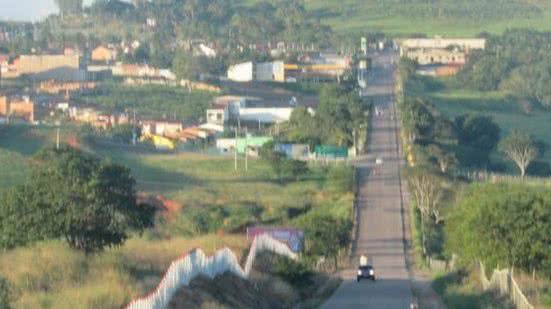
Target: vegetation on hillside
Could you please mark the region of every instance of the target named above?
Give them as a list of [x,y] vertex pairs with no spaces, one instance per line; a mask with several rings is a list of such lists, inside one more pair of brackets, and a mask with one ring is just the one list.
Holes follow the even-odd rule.
[[358,133],[361,129],[367,127],[367,113],[369,109],[369,103],[362,100],[354,90],[344,85],[339,85],[329,84],[322,87],[319,94],[319,100],[318,107],[314,114],[310,113],[306,108],[299,107],[294,110],[288,123],[281,129],[282,133],[279,140],[307,144],[313,147],[321,144],[326,145],[351,146],[354,144],[354,134]]
[[1,248],[8,249],[47,239],[65,238],[70,247],[89,253],[100,251],[107,247],[122,245],[127,238],[130,231],[142,231],[153,224],[154,209],[148,205],[137,203],[134,186],[135,181],[127,168],[101,161],[79,151],[65,148],[44,150],[35,157],[38,162],[32,177],[28,183],[13,188],[4,195],[0,204]]
[[[548,176],[548,163],[536,160],[544,153],[546,145],[523,132],[531,132],[532,121],[544,125],[547,112],[540,106],[523,114],[520,103],[516,108],[512,108],[525,97],[515,95],[505,99],[489,89],[477,92],[488,98],[500,97],[496,102],[489,104],[464,88],[462,82],[465,78],[481,79],[470,83],[464,87],[478,86],[494,77],[507,78],[507,71],[496,73],[490,70],[501,68],[493,64],[482,65],[484,57],[494,57],[492,61],[506,61],[518,57],[529,60],[531,53],[521,55],[524,51],[512,41],[508,53],[491,56],[476,55],[458,78],[441,79],[415,75],[415,64],[408,60],[402,60],[399,66],[399,106],[402,116],[402,139],[410,166],[406,172],[414,209],[414,234],[422,257],[450,259],[452,255],[459,256],[458,271],[438,278],[434,285],[450,308],[473,307],[482,307],[495,302],[496,297],[490,293],[477,293],[468,275],[474,271],[472,266],[482,260],[491,270],[495,267],[513,267],[520,272],[531,273],[548,283],[551,257],[548,253],[549,241],[549,197],[542,181],[506,183],[506,179],[514,180],[513,176],[491,178],[492,183],[468,183],[484,180],[485,170],[505,172],[504,162],[510,161],[516,164],[521,176],[536,171],[543,172],[542,176]],[[462,95],[473,100],[445,103],[446,98],[455,99],[453,94]],[[530,117],[530,121],[520,122],[517,117]],[[543,300],[545,291],[541,288],[537,295]],[[510,118],[511,122],[503,122],[504,113]],[[474,171],[469,178],[462,170]],[[507,306],[507,301],[498,300],[502,306]],[[446,111],[453,103],[453,113]],[[512,60],[510,64],[523,65]],[[531,39],[541,42],[541,37]],[[513,36],[512,32],[503,37]],[[517,32],[524,35],[529,32]]]
[[475,184],[465,194],[449,214],[449,222],[446,226],[448,238],[448,249],[452,252],[458,252],[461,259],[470,263],[482,260],[491,270],[498,265],[519,269],[529,273],[536,272],[545,277],[551,276],[551,242],[549,238],[551,234],[551,194],[547,189],[528,185],[490,184],[479,185]]
[[120,111],[128,111],[131,115],[135,112],[138,117],[142,118],[146,117],[157,118],[180,119],[189,124],[194,123],[198,123],[205,117],[204,113],[214,95],[210,93],[197,91],[190,92],[182,88],[177,88],[166,86],[142,86],[138,87],[126,86],[122,86],[114,84],[107,84],[90,93],[81,95],[76,99],[78,103],[95,105],[109,112]]
[[544,33],[531,30],[515,30],[506,32],[501,36],[489,36],[488,48],[477,54],[470,60],[460,76],[461,83],[472,89],[490,91],[499,89],[505,91],[520,100],[528,101],[535,105],[547,108],[551,107],[551,91],[548,86],[551,82],[551,58],[546,51],[551,47],[551,33]]

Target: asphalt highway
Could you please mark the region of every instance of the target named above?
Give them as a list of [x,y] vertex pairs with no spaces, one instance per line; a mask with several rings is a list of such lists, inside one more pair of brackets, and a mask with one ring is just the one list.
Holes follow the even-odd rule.
[[[343,283],[321,308],[327,309],[336,308],[371,308],[408,309],[412,300],[411,285],[404,252],[405,238],[404,216],[401,204],[400,157],[398,153],[397,130],[397,122],[395,118],[394,78],[395,64],[399,59],[396,53],[387,52],[374,56],[368,78],[367,96],[372,96],[376,112],[372,113],[368,140],[367,155],[355,163],[358,173],[358,197],[357,201],[358,213],[358,234],[354,245],[352,262],[349,268],[341,272]],[[356,274],[359,258],[362,253],[367,255],[370,262],[374,267],[377,280],[373,282],[369,280],[356,281]],[[383,160],[383,164],[376,164],[377,157]]]

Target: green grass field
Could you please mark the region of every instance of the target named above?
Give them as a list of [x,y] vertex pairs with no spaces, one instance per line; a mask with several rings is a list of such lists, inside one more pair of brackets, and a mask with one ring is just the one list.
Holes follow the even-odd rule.
[[[529,134],[538,140],[543,141],[547,146],[551,145],[551,121],[551,110],[540,110],[536,109],[530,114],[525,113],[516,101],[506,98],[505,94],[501,92],[479,92],[464,90],[458,90],[449,89],[430,93],[429,97],[441,113],[449,117],[453,117],[467,113],[473,113],[489,115],[498,123],[502,131],[502,137],[507,135],[513,130],[517,130]],[[542,159],[551,163],[551,152],[547,151]]]
[[[353,0],[346,0],[338,2],[327,0],[308,1],[308,8],[314,12],[344,12],[340,16],[324,18],[322,22],[332,26],[336,33],[360,33],[370,31],[380,31],[395,37],[404,36],[414,33],[423,33],[429,36],[439,35],[444,36],[473,36],[482,32],[501,33],[509,28],[532,28],[540,30],[551,30],[551,6],[545,1],[531,1],[539,6],[543,12],[543,16],[532,18],[503,18],[497,19],[447,18],[438,18],[434,17],[422,18],[405,14],[400,16],[386,13],[386,9],[381,9],[378,1],[371,0],[358,2]],[[341,9],[347,5],[351,5],[351,9]],[[394,4],[399,6],[404,4]]]
[[[44,147],[50,146],[53,147],[56,142],[56,128],[52,127],[11,126],[9,127],[0,127],[0,191],[1,191],[13,185],[23,183],[30,173],[32,167],[29,159],[37,152]],[[70,137],[74,135],[74,128],[62,128],[60,131],[60,142],[69,142]]]
[[249,159],[249,171],[245,171],[245,158],[238,158],[238,171],[234,171],[234,161],[232,157],[211,156],[202,154],[136,154],[118,150],[110,149],[108,150],[99,150],[98,153],[115,161],[130,167],[138,182],[139,189],[155,194],[161,194],[186,206],[219,205],[233,205],[243,203],[254,203],[265,210],[265,220],[281,217],[281,212],[290,207],[299,207],[316,201],[318,192],[323,190],[324,177],[322,169],[314,168],[308,178],[297,182],[288,182],[279,183],[273,177],[269,165],[261,159]]
[[[120,308],[133,298],[149,291],[156,285],[172,259],[196,246],[211,252],[226,245],[240,253],[249,246],[242,233],[225,236],[221,234],[184,238],[178,229],[169,230],[170,234],[159,237],[156,231],[165,227],[159,222],[157,227],[141,236],[134,235],[121,247],[88,257],[72,250],[62,241],[48,241],[0,253],[0,272],[18,292],[14,306],[20,308]],[[324,193],[326,172],[322,167],[313,167],[311,173],[301,181],[276,181],[266,161],[250,159],[248,172],[244,172],[244,158],[239,158],[239,171],[234,171],[233,158],[198,154],[167,154],[131,152],[126,149],[111,147],[96,147],[93,151],[97,155],[129,167],[137,180],[138,189],[155,195],[160,194],[181,203],[185,207],[248,205],[253,203],[262,209],[261,224],[292,224],[291,218],[287,216],[287,209],[292,208],[302,209],[308,204],[314,211],[351,217],[352,194]],[[11,127],[3,130],[0,139],[0,191],[16,184],[22,183],[30,176],[32,169],[32,156],[43,147],[55,144],[55,129],[40,127]],[[61,135],[62,141],[74,141],[75,128],[64,128]],[[172,224],[181,224],[178,216]]]
[[246,251],[249,245],[243,236],[206,235],[192,239],[176,237],[166,240],[151,240],[136,237],[129,240],[123,247],[110,249],[101,254],[88,256],[70,249],[61,241],[49,241],[22,248],[15,249],[0,254],[0,274],[7,279],[15,292],[14,308],[87,308],[91,309],[98,308],[112,309],[125,307],[132,299],[146,294],[157,285],[172,260],[194,248],[201,248],[208,254],[212,254],[218,249],[227,246],[239,255]]
[[[323,196],[316,194],[323,190],[325,172],[320,168],[315,167],[305,180],[279,183],[272,175],[271,167],[264,161],[257,159],[249,159],[248,172],[245,171],[245,158],[238,158],[238,172],[234,171],[233,157],[215,156],[189,153],[181,154],[146,154],[115,147],[101,147],[94,150],[97,155],[129,167],[136,178],[139,190],[154,194],[160,194],[181,203],[185,206],[220,205],[242,203],[254,203],[266,210],[266,216],[279,217],[282,210],[289,207],[299,207],[317,200],[324,202]],[[11,127],[0,132],[0,161],[5,162],[0,170],[0,191],[13,185],[23,183],[31,173],[31,157],[42,148],[55,145],[56,132],[55,128],[33,127]],[[75,140],[74,133],[77,128],[69,127],[61,130],[61,142]]]
[[[358,35],[362,33],[379,31],[394,37],[406,36],[416,33],[423,33],[429,36],[439,35],[444,36],[474,36],[482,32],[500,33],[510,28],[531,28],[544,31],[551,31],[551,3],[545,0],[525,1],[516,1],[522,5],[526,3],[534,4],[541,9],[543,15],[531,18],[521,17],[512,17],[480,18],[476,19],[455,17],[420,17],[413,14],[407,14],[407,5],[415,7],[415,3],[410,4],[389,0],[344,0],[340,1],[328,0],[312,0],[303,2],[312,17],[319,19],[321,23],[331,26],[336,34],[349,35]],[[485,9],[487,14],[492,14],[492,8],[496,7],[491,5]],[[251,4],[260,0],[248,0],[244,3]],[[450,6],[457,6],[457,2],[451,2]],[[395,13],[402,10],[402,14]],[[395,10],[392,13],[389,8]]]

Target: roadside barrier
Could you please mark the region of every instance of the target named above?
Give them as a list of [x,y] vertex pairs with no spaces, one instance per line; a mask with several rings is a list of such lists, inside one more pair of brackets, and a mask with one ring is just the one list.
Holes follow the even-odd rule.
[[492,274],[490,279],[486,278],[485,268],[481,261],[480,263],[480,277],[482,285],[484,290],[494,289],[498,290],[501,295],[507,295],[516,306],[517,309],[534,309],[534,306],[530,304],[528,300],[519,287],[516,281],[514,280],[512,272],[509,271],[509,269],[503,269],[501,270],[495,269]]
[[248,278],[255,259],[258,254],[264,251],[268,251],[297,260],[298,255],[289,249],[287,244],[277,240],[268,235],[264,234],[257,236],[253,241],[243,269],[241,267],[235,254],[227,247],[217,251],[213,256],[207,257],[205,253],[200,249],[195,249],[172,262],[156,289],[146,296],[133,300],[127,307],[127,309],[161,309],[166,308],[176,291],[185,286],[188,286],[191,281],[199,275],[203,275],[211,279],[228,271],[242,278]]

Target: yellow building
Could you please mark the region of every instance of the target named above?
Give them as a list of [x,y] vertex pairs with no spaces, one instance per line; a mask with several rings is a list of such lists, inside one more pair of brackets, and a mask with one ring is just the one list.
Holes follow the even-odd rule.
[[35,113],[34,104],[28,97],[21,98],[9,98],[6,96],[0,96],[0,116],[6,117],[13,116],[20,117],[32,123],[34,122]]
[[80,56],[76,55],[20,55],[14,62],[14,67],[16,71],[20,74],[33,74],[42,73],[51,70],[63,68],[76,69],[80,69]]
[[103,46],[102,47],[101,45],[97,47],[92,51],[91,56],[92,61],[103,62],[111,62],[116,60],[118,55],[118,53],[116,49],[114,49]]
[[16,77],[23,75],[27,75],[33,79],[38,80],[76,81],[82,81],[86,79],[86,70],[80,68],[80,55],[22,55],[15,59],[13,64],[9,68],[9,74],[7,74],[5,78]]

